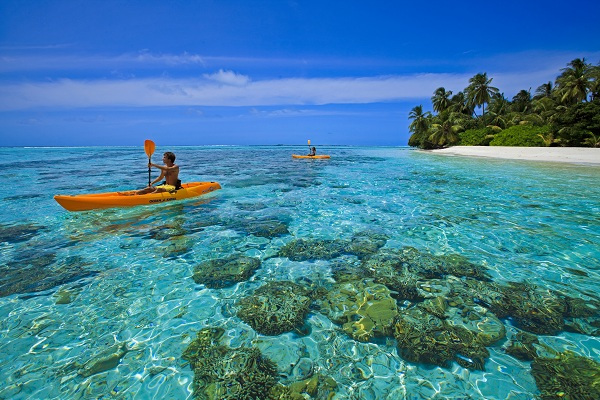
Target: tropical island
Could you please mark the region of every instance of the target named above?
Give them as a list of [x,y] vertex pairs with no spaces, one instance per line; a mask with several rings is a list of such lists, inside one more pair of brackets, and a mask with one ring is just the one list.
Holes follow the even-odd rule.
[[[487,73],[478,73],[469,80],[469,85],[462,91],[455,94],[443,87],[437,88],[431,98],[433,112],[424,112],[422,105],[415,106],[409,113],[411,135],[407,145],[427,150],[447,148],[451,146],[510,146],[533,147],[600,147],[600,64],[595,66],[582,59],[577,58],[568,63],[554,81],[541,84],[532,95],[530,90],[520,90],[510,101],[492,83],[493,78],[488,78]],[[479,116],[476,109],[483,110]]]

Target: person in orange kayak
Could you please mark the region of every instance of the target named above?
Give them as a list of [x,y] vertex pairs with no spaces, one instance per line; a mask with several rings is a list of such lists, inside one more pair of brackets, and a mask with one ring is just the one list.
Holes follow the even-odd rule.
[[[174,153],[170,152],[165,152],[163,156],[163,161],[165,165],[163,166],[151,163],[148,164],[148,167],[154,167],[161,170],[161,174],[146,188],[136,192],[138,195],[150,193],[157,193],[176,190],[180,187],[180,182],[178,178],[179,170],[179,165],[174,164],[176,157]],[[166,180],[160,185],[153,187],[153,185],[164,178]]]
[[315,156],[316,154],[316,149],[317,148],[313,147],[310,150],[310,154],[309,152],[308,156]]

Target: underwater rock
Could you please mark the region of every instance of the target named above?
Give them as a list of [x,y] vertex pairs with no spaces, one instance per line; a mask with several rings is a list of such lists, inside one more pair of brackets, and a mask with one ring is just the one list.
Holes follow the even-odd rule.
[[557,357],[553,358],[536,357],[531,364],[531,372],[541,393],[540,397],[544,400],[557,399],[600,399],[600,364],[593,360],[588,358],[576,355],[568,351],[563,353],[559,353]]
[[353,235],[348,246],[345,249],[347,253],[355,255],[361,259],[376,253],[384,246],[389,238],[387,235],[371,231],[362,231]]
[[195,267],[193,278],[196,283],[203,284],[207,287],[217,289],[232,286],[236,283],[248,280],[256,271],[261,266],[260,259],[237,254],[235,254],[226,258],[210,260],[199,264]]
[[361,280],[336,284],[328,293],[326,299],[322,301],[322,311],[335,323],[342,324],[345,332],[353,339],[366,342],[374,337],[391,336],[393,332],[391,328],[398,311],[396,300],[391,297],[390,291],[386,286],[367,280]]
[[286,257],[293,261],[302,261],[322,259],[323,260],[329,260],[338,257],[344,253],[347,243],[341,240],[325,240],[303,239],[295,239],[281,248],[278,255],[280,257]]
[[277,383],[278,376],[276,365],[261,354],[260,350],[254,347],[235,349],[219,344],[224,332],[221,328],[204,328],[197,334],[197,338],[184,351],[182,357],[189,362],[194,372],[194,397],[203,399],[220,400],[255,399],[264,398]]
[[253,295],[243,298],[236,303],[239,308],[237,316],[250,325],[255,331],[267,335],[278,335],[285,332],[289,332],[295,329],[299,329],[303,324],[311,303],[310,292],[303,287],[292,282],[284,281],[279,281],[275,282],[270,282],[256,290]]
[[[458,282],[462,282],[458,278],[454,277],[447,277],[444,279],[431,279],[419,281],[417,283],[417,288],[418,296],[423,299],[430,299],[438,297],[446,298],[450,298],[454,287],[456,283],[452,281],[458,280]],[[436,315],[433,311],[432,314]]]
[[73,293],[70,291],[65,289],[61,289],[55,293],[55,295],[56,299],[55,304],[68,304],[72,302],[73,298],[72,299]]
[[26,241],[32,238],[37,235],[40,231],[45,229],[44,227],[36,224],[22,224],[20,225],[0,225],[0,242],[15,243]]
[[441,319],[417,307],[401,312],[394,326],[394,336],[397,340],[399,354],[408,361],[439,365],[443,367],[448,367],[450,361],[455,361],[460,365],[466,368],[483,370],[485,358],[489,357],[489,352],[475,334],[465,328],[448,324]]
[[92,375],[110,370],[116,368],[119,364],[121,360],[125,355],[129,351],[125,343],[121,343],[114,346],[106,352],[88,361],[78,372],[78,374],[84,377],[88,377]]
[[[484,346],[491,345],[506,336],[506,330],[504,325],[492,312],[481,306],[474,304],[468,304],[471,302],[465,302],[460,298],[451,298],[447,300],[449,306],[445,311],[443,315],[445,324],[452,326],[461,327],[471,331]],[[438,302],[442,300],[435,298]],[[425,300],[427,301],[434,301],[436,300]]]
[[164,247],[163,250],[163,257],[168,258],[172,258],[183,255],[189,252],[193,247],[194,241],[189,237],[185,235],[176,235],[178,236],[173,236],[163,242]]
[[[310,378],[303,381],[293,383],[289,385],[291,399],[305,399],[304,394],[307,394],[312,399],[333,399],[335,395],[335,390],[337,386],[337,382],[332,378],[318,373]],[[278,397],[273,398],[278,400]]]
[[309,378],[313,375],[314,371],[314,364],[312,360],[308,358],[300,358],[296,364],[293,368],[290,378],[296,381],[304,380]]

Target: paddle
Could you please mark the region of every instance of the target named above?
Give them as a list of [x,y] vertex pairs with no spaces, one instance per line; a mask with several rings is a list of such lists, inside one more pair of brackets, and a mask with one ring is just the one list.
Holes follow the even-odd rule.
[[310,155],[311,150],[310,146],[311,142],[309,138],[308,142],[309,152]]
[[[144,146],[145,148],[145,152],[148,157],[148,162],[150,165],[151,161],[151,157],[155,150],[155,144],[153,141],[149,140],[145,140]],[[148,169],[148,186],[152,185],[151,184],[151,168],[149,164]]]

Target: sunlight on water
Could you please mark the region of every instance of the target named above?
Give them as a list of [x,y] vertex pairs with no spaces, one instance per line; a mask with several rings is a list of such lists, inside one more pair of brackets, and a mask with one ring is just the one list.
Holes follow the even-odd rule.
[[[518,334],[529,333],[539,339],[538,354],[549,359],[566,350],[600,363],[599,318],[600,242],[600,168],[591,166],[438,156],[403,148],[320,148],[331,160],[292,160],[293,147],[232,147],[157,147],[154,159],[166,150],[176,152],[182,181],[218,181],[223,189],[204,197],[168,204],[75,213],[66,212],[51,198],[55,194],[76,194],[141,188],[147,183],[146,154],[139,148],[0,148],[0,168],[15,186],[0,195],[3,212],[0,216],[0,360],[0,398],[20,399],[131,398],[142,399],[193,398],[194,372],[183,354],[202,328],[223,328],[219,344],[239,353],[226,364],[235,370],[235,357],[249,357],[242,349],[256,348],[275,364],[278,383],[285,385],[319,377],[314,399],[333,393],[335,399],[421,399],[438,398],[529,399],[541,394],[528,361],[507,350]],[[243,302],[258,298],[267,283],[293,282],[296,286],[282,300],[306,299],[306,316],[297,324],[266,335],[244,320]],[[449,359],[427,358],[403,342],[422,316],[451,325],[460,320],[460,330],[439,331],[438,344],[449,334]],[[478,295],[477,290],[492,293],[492,286],[511,289],[516,303],[535,304],[525,316]],[[552,328],[541,328],[542,320],[529,318],[548,310],[563,309]],[[214,277],[232,265],[250,268],[243,279]],[[482,332],[489,342],[462,347],[469,340],[464,332]],[[439,272],[437,263],[475,269]],[[395,256],[406,264],[384,273]],[[388,301],[389,321],[375,302]],[[359,310],[349,318],[340,304]],[[584,307],[588,315],[574,316],[576,307]],[[412,284],[414,268],[424,268]]]

